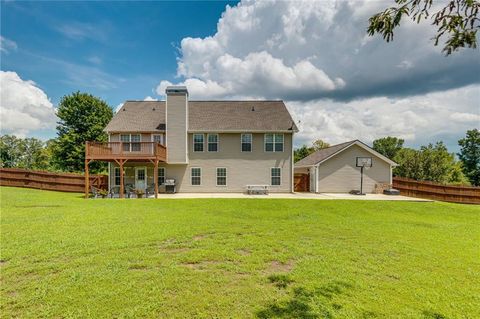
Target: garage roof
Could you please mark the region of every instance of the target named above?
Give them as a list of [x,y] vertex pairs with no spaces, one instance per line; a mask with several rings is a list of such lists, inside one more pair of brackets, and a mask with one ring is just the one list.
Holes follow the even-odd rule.
[[391,160],[379,153],[374,150],[370,147],[364,143],[358,140],[354,140],[347,142],[343,143],[319,150],[313,153],[299,161],[295,163],[295,167],[305,167],[314,166],[320,164],[325,161],[335,156],[353,145],[357,145],[362,148],[388,163],[391,165],[396,166],[397,164]]

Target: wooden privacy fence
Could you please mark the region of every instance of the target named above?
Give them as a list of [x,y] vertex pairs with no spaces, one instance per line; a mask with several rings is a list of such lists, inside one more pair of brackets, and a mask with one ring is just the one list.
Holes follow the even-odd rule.
[[406,178],[394,177],[393,180],[393,188],[398,189],[402,195],[450,202],[474,204],[480,204],[480,187],[458,186],[445,185],[427,181],[418,181]]
[[307,174],[296,173],[295,175],[294,173],[294,191],[297,192],[308,192],[309,190],[309,175]]
[[[85,188],[85,176],[81,174],[65,173],[56,173],[44,171],[36,171],[23,169],[9,168],[0,168],[0,186],[8,186],[32,188],[47,190],[70,192],[84,192]],[[103,189],[107,189],[108,185],[108,175],[91,175],[89,178],[89,184],[92,186]]]

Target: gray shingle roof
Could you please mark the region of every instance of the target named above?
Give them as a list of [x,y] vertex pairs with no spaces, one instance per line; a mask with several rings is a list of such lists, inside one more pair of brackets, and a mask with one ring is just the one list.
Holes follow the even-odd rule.
[[324,160],[334,154],[340,151],[349,146],[357,141],[358,140],[354,140],[352,141],[351,141],[335,145],[334,145],[330,147],[319,150],[315,152],[295,163],[295,166],[299,167],[300,166],[307,166],[314,165]]
[[[283,101],[189,101],[189,131],[285,131],[290,130],[297,131],[297,128]],[[130,131],[147,132],[158,131],[161,124],[165,124],[165,101],[126,101],[104,130],[108,132],[125,132]]]
[[106,132],[150,132],[159,131],[159,124],[165,124],[165,101],[126,101],[122,107],[114,116],[105,129]]

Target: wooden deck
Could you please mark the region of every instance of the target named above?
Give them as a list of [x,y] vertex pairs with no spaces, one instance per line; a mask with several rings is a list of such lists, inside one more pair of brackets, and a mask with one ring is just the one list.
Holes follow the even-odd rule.
[[92,160],[113,161],[118,160],[143,161],[156,160],[164,162],[166,161],[167,150],[165,146],[156,142],[133,142],[129,143],[121,142],[86,142],[85,157],[88,160]]
[[87,141],[85,145],[85,198],[88,198],[89,192],[89,163],[93,161],[99,161],[116,162],[120,167],[120,197],[124,198],[124,164],[128,162],[151,162],[154,166],[155,197],[158,197],[158,162],[166,162],[167,158],[167,148],[162,144],[155,142],[89,142]]

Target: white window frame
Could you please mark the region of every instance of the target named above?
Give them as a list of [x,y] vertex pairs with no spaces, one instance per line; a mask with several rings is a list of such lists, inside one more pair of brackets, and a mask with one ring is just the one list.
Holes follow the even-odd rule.
[[[114,186],[120,186],[121,179],[120,176],[121,176],[120,171],[120,167],[118,166],[114,166],[113,173],[114,171],[113,178],[114,176],[113,181]],[[118,174],[119,182],[117,185],[116,180],[117,176],[116,173],[118,169]]]
[[[190,182],[191,186],[202,186],[202,169],[199,167],[191,167],[190,170]],[[198,185],[194,184],[193,183],[193,177],[199,177],[200,179],[200,183]],[[200,173],[200,175],[198,176],[193,176],[193,170],[195,169],[199,169]]]
[[155,142],[155,136],[160,136],[163,143],[161,143],[159,144],[165,145],[165,135],[163,134],[152,134],[151,137],[151,142]]
[[[166,177],[166,168],[164,167],[158,167],[157,178],[158,186],[159,185],[163,185],[165,183]],[[161,184],[158,180],[161,176],[160,175],[160,170],[163,170],[163,178],[164,182],[162,183]]]
[[[285,137],[283,133],[265,133],[264,136],[264,152],[269,152],[267,153],[273,152],[271,153],[278,152],[284,152],[285,146]],[[282,135],[282,151],[278,151],[274,150],[276,149],[275,145],[278,143],[274,141],[277,139],[275,139],[277,135]],[[273,137],[273,147],[272,151],[267,151],[266,145],[267,143],[267,138],[266,140],[267,135],[272,135]],[[278,144],[280,144],[279,142]]]
[[[281,186],[282,184],[282,168],[280,167],[272,167],[270,170],[270,185],[273,186]],[[279,179],[279,184],[277,185],[272,183],[273,177],[278,177]],[[274,169],[278,169],[279,171],[279,176],[273,176],[273,171]]]
[[[219,134],[217,133],[213,133],[211,134],[207,134],[207,152],[218,152],[219,150]],[[216,144],[216,151],[210,151],[209,146],[211,144]],[[210,142],[209,138],[211,137],[209,136],[216,136],[216,142]]]
[[[241,148],[241,152],[250,153],[253,151],[253,134],[251,133],[243,133],[240,135],[241,139],[241,144],[240,142]],[[243,141],[243,136],[245,135],[249,135],[250,137],[250,143],[244,143],[246,144],[250,144],[250,151],[245,151],[243,150],[243,146],[244,142]]]
[[[194,133],[192,136],[192,142],[193,152],[204,152],[205,148],[205,137],[204,135],[206,134],[200,133]],[[202,136],[202,151],[196,151],[195,148],[195,144],[196,144],[195,140],[195,136],[197,136],[200,135]]]
[[[128,143],[129,147],[128,146],[128,150],[122,149],[122,151],[127,152],[140,152],[141,150],[141,147],[142,135],[137,133],[133,134],[131,133],[127,133],[129,134],[120,134],[120,141],[123,143]],[[140,147],[140,149],[137,151],[132,150],[132,144],[134,143],[138,143]],[[139,136],[139,141],[132,142],[132,136]],[[124,141],[122,140],[122,136],[128,136],[128,141]]]
[[[216,186],[221,187],[225,187],[227,186],[228,170],[226,167],[217,167],[216,170]],[[218,182],[218,178],[220,177],[224,177],[225,179],[225,184],[223,185],[219,185]],[[224,169],[225,171],[225,176],[219,176],[218,174],[218,170],[220,169]]]

